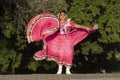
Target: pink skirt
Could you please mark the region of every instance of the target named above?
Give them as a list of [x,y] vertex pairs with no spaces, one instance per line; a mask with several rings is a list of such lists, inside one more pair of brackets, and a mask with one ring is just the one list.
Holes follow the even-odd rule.
[[80,42],[90,34],[91,33],[87,31],[82,29],[76,29],[72,31],[65,35],[64,34],[60,34],[60,33],[58,30],[56,33],[49,36],[45,39],[46,43],[46,49],[44,49],[35,53],[34,58],[34,59],[38,60],[42,60],[43,59],[56,61],[58,64],[62,64],[66,66],[71,66],[72,64],[72,62],[74,54],[74,46],[78,43]]

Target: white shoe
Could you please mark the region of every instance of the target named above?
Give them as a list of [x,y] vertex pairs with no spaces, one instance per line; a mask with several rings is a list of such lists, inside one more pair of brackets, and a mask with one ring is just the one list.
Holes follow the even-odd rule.
[[66,68],[66,74],[73,74],[70,72],[70,68]]
[[58,68],[59,66],[57,74],[62,74],[62,67],[64,66],[59,65]]
[[65,73],[67,74],[72,74],[70,71],[68,72]]
[[62,71],[59,71],[55,74],[62,74]]

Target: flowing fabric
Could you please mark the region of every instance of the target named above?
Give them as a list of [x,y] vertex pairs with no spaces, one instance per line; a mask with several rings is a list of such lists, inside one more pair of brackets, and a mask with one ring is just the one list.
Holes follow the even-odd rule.
[[[66,66],[71,66],[72,64],[73,57],[74,53],[74,46],[78,43],[80,42],[90,34],[92,32],[89,32],[83,29],[75,29],[71,31],[71,30],[74,26],[74,22],[72,21],[66,21],[61,23],[60,24],[60,30],[56,31],[55,33],[48,36],[44,39],[45,43],[44,45],[44,49],[39,51],[34,54],[34,59],[38,60],[42,60],[43,59],[56,61],[58,64],[62,64]],[[92,28],[91,31],[94,31]]]
[[56,16],[52,15],[53,14],[44,13],[42,14],[40,14],[36,16],[32,19],[31,20],[28,24],[27,29],[27,38],[30,42],[34,42],[38,41],[43,40],[44,37],[48,35],[49,34],[46,35],[42,34],[46,31],[50,31],[48,30],[54,29],[59,27],[59,21]]

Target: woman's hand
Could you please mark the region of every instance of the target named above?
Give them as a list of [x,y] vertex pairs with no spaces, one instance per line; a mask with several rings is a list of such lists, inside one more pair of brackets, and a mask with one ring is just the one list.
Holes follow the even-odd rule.
[[94,24],[92,28],[95,30],[98,29],[98,24]]

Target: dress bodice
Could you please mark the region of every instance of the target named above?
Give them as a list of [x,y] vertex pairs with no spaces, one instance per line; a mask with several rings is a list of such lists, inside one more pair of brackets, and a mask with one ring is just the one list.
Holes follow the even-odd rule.
[[63,21],[65,22],[60,22],[60,32],[61,34],[65,34],[69,33],[71,29],[74,25],[74,22],[72,21]]

